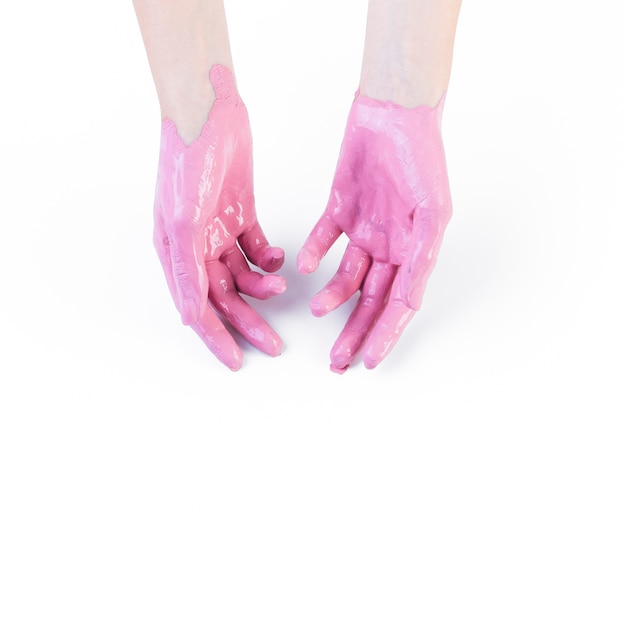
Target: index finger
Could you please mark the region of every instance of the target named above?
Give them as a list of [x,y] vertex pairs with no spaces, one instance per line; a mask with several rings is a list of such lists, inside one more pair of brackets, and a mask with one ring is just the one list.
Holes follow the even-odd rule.
[[342,231],[327,213],[326,211],[315,225],[305,242],[298,255],[297,260],[297,267],[299,272],[305,274],[313,272],[318,267],[321,260],[341,234]]

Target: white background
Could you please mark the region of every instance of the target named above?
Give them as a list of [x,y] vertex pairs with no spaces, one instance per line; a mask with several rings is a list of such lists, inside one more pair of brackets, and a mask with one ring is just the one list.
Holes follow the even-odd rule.
[[320,625],[623,625],[626,621],[624,326],[626,107],[624,28],[617,2],[466,2],[461,12],[443,127],[455,210],[420,312],[391,356],[374,372],[357,363],[342,377],[328,371],[328,351],[348,315],[349,306],[320,321],[309,314],[307,302],[332,274],[342,247],[338,244],[313,277],[300,277],[295,270],[295,254],[325,205],[348,110],[358,81],[366,12],[366,0],[226,2],[239,89],[250,110],[255,146],[255,180],[259,219],[272,242],[286,249],[287,294],[257,307],[284,337],[284,354],[274,360],[244,345],[245,367],[234,374],[218,363],[191,330],[180,325],[151,243],[151,212],[159,134],[159,108],[131,2],[5,2],[0,10],[1,217],[0,282],[0,622],[3,626]]

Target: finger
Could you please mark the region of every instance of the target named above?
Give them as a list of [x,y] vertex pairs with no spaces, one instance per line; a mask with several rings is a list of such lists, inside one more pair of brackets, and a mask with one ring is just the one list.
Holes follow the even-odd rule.
[[314,316],[320,317],[335,309],[349,299],[360,287],[369,269],[371,260],[369,256],[362,248],[350,243],[347,247],[339,266],[338,271],[324,289],[314,296],[310,303],[310,307]]
[[233,277],[238,291],[256,298],[264,300],[276,295],[283,293],[286,289],[286,281],[284,277],[277,275],[263,275],[257,272],[251,271],[249,266],[244,256],[238,248],[234,247],[232,250],[222,255],[221,259],[228,269]]
[[207,263],[207,269],[209,277],[209,298],[218,311],[253,345],[270,356],[278,356],[282,350],[282,340],[264,319],[247,303],[241,298],[237,291],[232,277],[228,269],[220,260]]
[[[241,350],[211,307],[205,306],[202,316],[197,322],[191,324],[192,328],[201,338],[210,351],[223,363],[233,371],[240,369],[242,362],[242,355]],[[161,220],[158,216],[155,220],[154,237],[154,244],[163,267],[169,289],[175,302],[177,301],[177,289],[173,274],[168,238]]]
[[398,267],[387,263],[374,261],[363,284],[362,293],[356,306],[345,326],[331,350],[331,369],[338,373],[342,373],[348,368],[364,341],[377,318],[383,309]]
[[243,358],[241,350],[213,309],[209,306],[207,306],[202,317],[196,322],[191,324],[192,328],[200,337],[212,353],[223,363],[232,370],[236,371],[240,369],[242,364]]
[[268,272],[275,272],[284,264],[284,252],[281,248],[270,246],[257,220],[251,227],[239,236],[238,241],[243,251],[253,264]]
[[391,290],[390,298],[366,341],[363,350],[363,361],[366,368],[373,369],[388,355],[396,344],[404,330],[417,311],[406,305],[400,293],[399,280],[395,280]]
[[332,219],[327,212],[325,212],[310,233],[298,255],[297,260],[297,267],[299,272],[305,274],[311,273],[318,267],[321,260],[341,234],[342,232]]
[[208,288],[206,271],[204,264],[204,247],[188,228],[181,229],[173,234],[168,233],[170,253],[172,262],[172,270],[176,288],[178,309],[181,314],[183,324],[190,324],[198,321],[204,312],[206,305]]
[[437,258],[442,242],[445,228],[450,218],[451,208],[446,211],[442,211],[443,216],[438,212],[425,210],[414,218],[413,232],[408,248],[411,251],[403,263],[399,272],[399,291],[404,304],[417,311],[421,306],[424,292],[429,278],[435,266]]

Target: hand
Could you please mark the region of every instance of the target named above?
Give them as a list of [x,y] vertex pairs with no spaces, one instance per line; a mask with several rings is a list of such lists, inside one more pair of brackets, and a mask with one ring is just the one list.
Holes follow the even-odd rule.
[[282,266],[285,257],[282,249],[269,246],[256,217],[253,190],[251,136],[247,111],[237,92],[232,73],[223,65],[214,65],[209,73],[216,97],[200,136],[187,146],[179,135],[173,122],[167,119],[163,122],[154,215],[154,243],[166,276],[168,286],[184,323],[192,327],[218,359],[233,370],[240,369],[242,360],[241,350],[220,319],[218,312],[252,344],[272,357],[281,353],[282,340],[262,317],[240,297],[239,292],[262,299],[281,293],[287,288],[282,276],[263,275],[250,269],[246,257],[255,265],[268,272],[274,272]]
[[332,370],[343,374],[362,347],[365,367],[372,368],[379,364],[391,350],[414,314],[420,307],[427,280],[434,266],[445,228],[452,214],[452,208],[440,126],[444,96],[436,107],[420,106],[411,109],[357,95],[350,112],[327,208],[307,239],[298,256],[298,270],[302,273],[311,273],[343,231],[350,240],[337,272],[328,285],[312,299],[310,304],[313,315],[322,316],[338,307],[360,289],[360,299],[330,353]]

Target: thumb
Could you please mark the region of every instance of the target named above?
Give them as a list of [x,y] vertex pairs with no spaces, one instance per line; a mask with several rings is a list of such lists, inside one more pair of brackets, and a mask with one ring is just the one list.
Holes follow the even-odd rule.
[[176,303],[184,325],[195,324],[202,316],[206,308],[208,295],[208,279],[204,261],[204,252],[198,240],[187,240],[174,237],[170,237],[170,246],[173,278],[176,288]]

